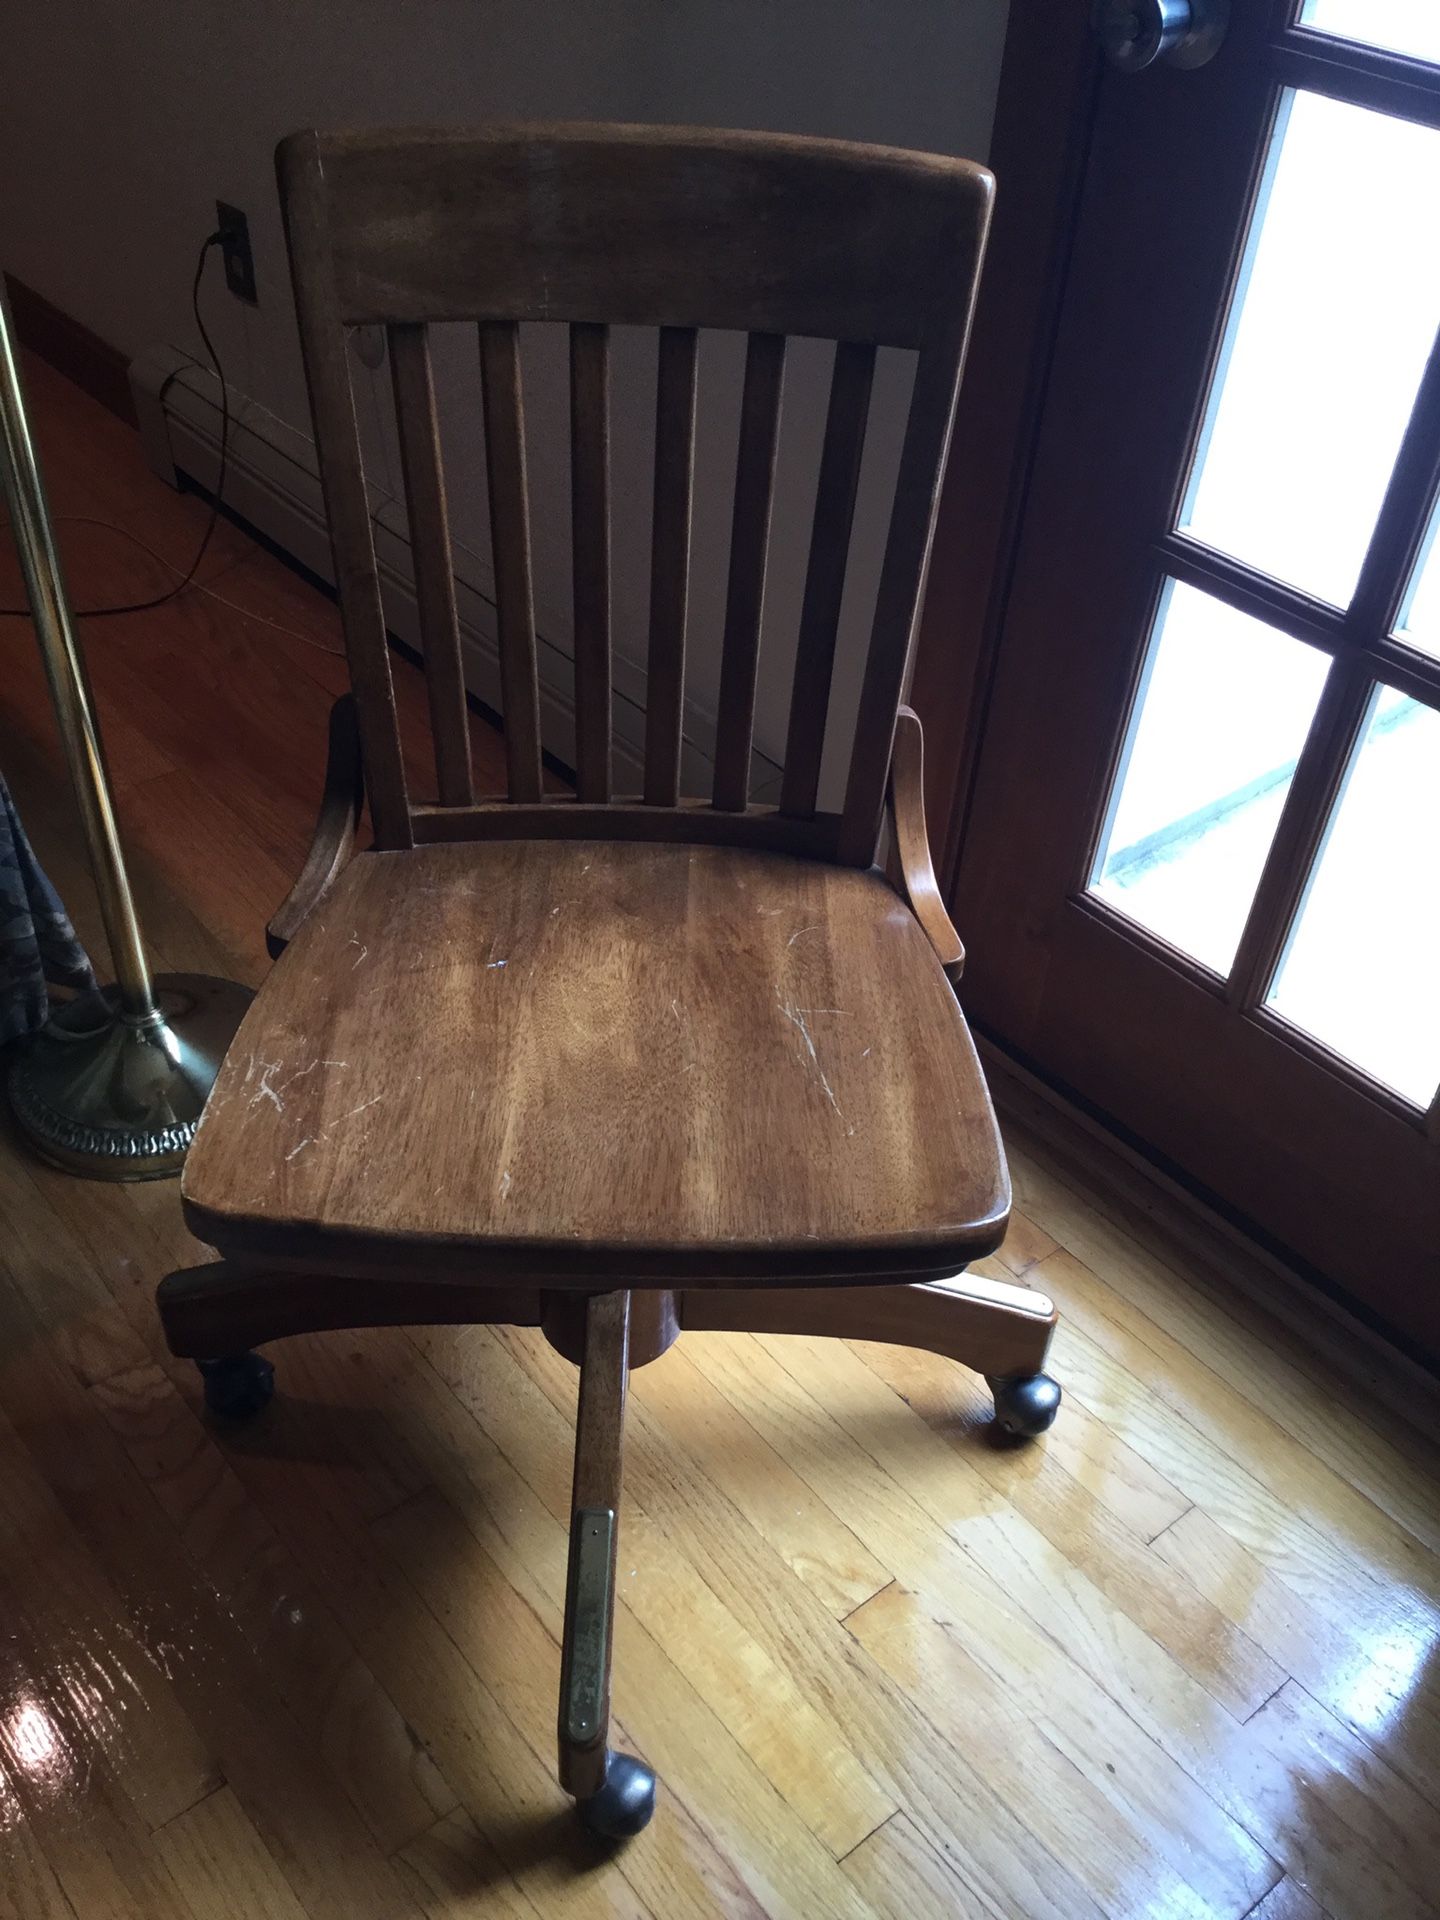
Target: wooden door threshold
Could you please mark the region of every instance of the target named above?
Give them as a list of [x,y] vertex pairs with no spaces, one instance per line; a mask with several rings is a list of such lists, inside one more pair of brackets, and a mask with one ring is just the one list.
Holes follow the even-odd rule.
[[1034,1157],[1112,1225],[1262,1339],[1282,1327],[1297,1344],[1429,1439],[1440,1439],[1440,1384],[1435,1361],[1337,1290],[1264,1243],[1205,1196],[1168,1172],[1065,1090],[1049,1083],[993,1038],[977,1032],[976,1039],[1007,1142]]

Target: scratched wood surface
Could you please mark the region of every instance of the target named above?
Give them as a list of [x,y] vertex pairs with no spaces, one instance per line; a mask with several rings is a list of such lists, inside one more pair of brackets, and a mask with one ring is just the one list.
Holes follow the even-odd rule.
[[[1440,1876],[1440,1482],[1435,1451],[1309,1348],[1157,1234],[1142,1209],[1096,1199],[1063,1158],[1008,1122],[1018,1212],[992,1271],[1030,1276],[1063,1310],[1052,1362],[1068,1397],[1052,1435],[1020,1453],[987,1445],[981,1383],[936,1357],[878,1346],[693,1332],[632,1383],[616,1633],[616,1710],[623,1739],[660,1769],[663,1799],[651,1830],[615,1860],[587,1850],[553,1777],[553,1721],[568,1512],[574,1371],[532,1334],[449,1329],[300,1338],[280,1351],[282,1394],[254,1429],[228,1436],[204,1425],[190,1371],[164,1354],[149,1301],[156,1275],[193,1257],[174,1187],[78,1183],[0,1145],[0,1912],[30,1920],[370,1920],[737,1917],[1376,1920],[1433,1915]],[[87,635],[146,923],[161,963],[263,973],[262,925],[303,854],[337,665],[305,643],[193,597],[157,616],[94,625]],[[176,560],[188,556],[201,512],[145,475],[132,436],[40,369],[31,373],[58,508],[122,521]],[[86,935],[103,950],[27,628],[0,621],[0,761]],[[329,647],[339,643],[332,608],[228,529],[212,559],[217,591]],[[63,528],[77,599],[152,589],[165,574],[115,535]],[[408,739],[425,735],[421,676],[396,666]],[[501,757],[477,728],[476,773]],[[0,595],[15,597],[14,567],[0,552]]]
[[528,1273],[590,1287],[608,1272],[710,1285],[723,1278],[943,1275],[997,1246],[1009,1193],[988,1095],[965,1023],[921,926],[879,874],[744,849],[565,840],[457,844],[357,856],[296,936],[232,1047],[186,1167],[181,1190],[194,1231],[229,1254],[319,1252],[414,1266],[452,1257],[463,1272]]

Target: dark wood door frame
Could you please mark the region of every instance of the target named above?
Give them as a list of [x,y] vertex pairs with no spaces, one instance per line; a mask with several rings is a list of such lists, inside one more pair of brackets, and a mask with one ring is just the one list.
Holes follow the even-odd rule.
[[[1343,57],[1293,23],[1294,0],[1270,0],[1234,14],[1224,57],[1200,73],[1115,80],[1072,96],[1070,174],[1053,169],[1047,315],[1016,320],[1010,340],[1029,385],[1004,358],[1004,300],[1018,284],[1005,254],[967,391],[989,388],[994,363],[1011,386],[1014,438],[1008,450],[957,441],[947,506],[962,512],[967,487],[1006,485],[1007,509],[986,525],[992,571],[974,575],[984,604],[956,601],[967,529],[942,522],[937,584],[915,698],[926,703],[938,761],[930,803],[950,822],[948,895],[972,954],[965,988],[968,1013],[1054,1087],[1082,1090],[1086,1111],[1279,1256],[1345,1295],[1353,1311],[1432,1355],[1440,1354],[1435,1255],[1440,1189],[1413,1108],[1249,1003],[1262,988],[1278,924],[1268,897],[1251,912],[1267,948],[1222,997],[1197,965],[1099,911],[1085,895],[1074,823],[1092,820],[1111,768],[1097,756],[1132,688],[1139,654],[1116,639],[1148,633],[1158,555],[1170,566],[1176,462],[1214,354],[1276,86],[1298,84],[1440,124],[1433,72],[1347,43]],[[1027,103],[1022,82],[1002,92],[994,155],[1004,207],[1006,152],[1018,112],[1062,114],[1059,98]],[[1410,520],[1427,517],[1433,474],[1402,457],[1391,487]],[[1375,608],[1372,676],[1389,682],[1408,671],[1384,610]],[[1326,814],[1326,792],[1297,780],[1287,810],[1303,826]],[[1387,512],[1371,545],[1389,583],[1405,571],[1386,530]],[[1433,457],[1433,395],[1406,439]],[[1221,557],[1205,587],[1233,600],[1238,569]],[[1150,244],[1167,209],[1177,221],[1159,276]],[[1314,728],[1311,761],[1330,769],[1334,729]],[[1296,624],[1284,589],[1265,587],[1283,606],[1264,615],[1286,632]],[[1231,1095],[1208,1107],[1193,1098],[1196,1074]],[[1289,842],[1271,858],[1281,882],[1298,866]],[[984,772],[976,777],[971,743],[984,731]],[[1127,514],[1147,539],[1119,538]],[[1105,448],[1098,466],[1076,450]],[[1030,235],[1032,272],[1044,244]]]
[[925,609],[917,645],[912,700],[927,728],[927,808],[942,886],[950,898],[958,868],[978,742],[983,723],[1067,267],[1074,214],[1085,169],[1100,66],[1087,8],[1072,0],[1031,0],[1010,10],[989,159],[997,180],[995,211],[938,520]]

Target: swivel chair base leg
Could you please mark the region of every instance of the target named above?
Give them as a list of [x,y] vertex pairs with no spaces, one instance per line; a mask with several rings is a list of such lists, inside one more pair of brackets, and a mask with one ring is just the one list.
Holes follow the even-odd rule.
[[578,1409],[558,1734],[560,1783],[575,1796],[580,1817],[593,1833],[616,1842],[642,1831],[654,1813],[656,1776],[643,1762],[608,1745],[618,1509],[621,1489],[624,1411],[629,1369],[630,1294],[623,1291],[591,1297],[586,1307]]

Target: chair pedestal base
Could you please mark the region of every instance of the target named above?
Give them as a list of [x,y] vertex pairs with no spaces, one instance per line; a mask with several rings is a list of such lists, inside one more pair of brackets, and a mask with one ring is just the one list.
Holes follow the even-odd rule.
[[580,1372],[572,1494],[572,1520],[563,1641],[558,1733],[559,1775],[562,1786],[574,1795],[583,1821],[595,1834],[614,1841],[632,1836],[646,1825],[654,1810],[656,1781],[653,1772],[633,1756],[614,1752],[608,1745],[618,1511],[621,1491],[625,1404],[630,1363],[631,1294],[623,1291],[592,1296],[582,1304]]
[[964,1273],[944,1280],[896,1285],[745,1289],[690,1289],[681,1295],[680,1323],[689,1328],[861,1339],[921,1348],[949,1357],[992,1379],[1024,1378],[1042,1371],[1056,1321],[1054,1305],[1046,1296],[1028,1288]]
[[211,1410],[235,1419],[257,1412],[269,1397],[269,1364],[246,1350],[291,1333],[346,1327],[429,1323],[533,1325],[581,1369],[558,1729],[559,1777],[591,1832],[614,1842],[633,1836],[647,1824],[655,1806],[656,1778],[644,1761],[609,1747],[610,1675],[626,1391],[630,1371],[659,1357],[685,1328],[848,1338],[913,1346],[941,1354],[985,1375],[995,1396],[997,1428],[1019,1440],[1048,1429],[1060,1405],[1060,1388],[1042,1372],[1057,1316],[1049,1298],[1022,1286],[964,1274],[940,1281],[878,1286],[639,1289],[590,1294],[541,1288],[495,1288],[400,1277],[357,1281],[223,1262],[170,1275],[158,1292],[162,1320],[172,1351],[200,1361]]

